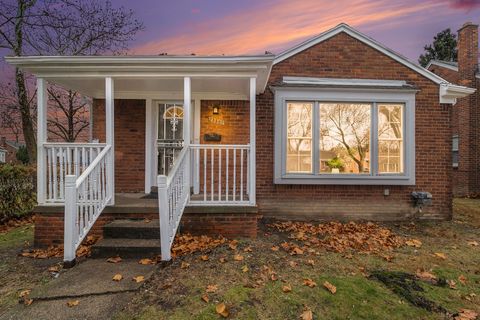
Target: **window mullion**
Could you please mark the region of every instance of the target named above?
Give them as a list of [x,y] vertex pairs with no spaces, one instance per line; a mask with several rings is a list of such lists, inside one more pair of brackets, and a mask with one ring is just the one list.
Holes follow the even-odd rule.
[[320,154],[319,146],[320,132],[319,109],[319,105],[318,101],[314,101],[313,112],[313,132],[312,130],[313,135],[312,144],[313,152],[312,156],[313,156],[312,162],[313,166],[313,174],[318,175],[320,171]]
[[373,102],[371,109],[371,144],[370,149],[371,155],[370,159],[371,169],[371,175],[376,176],[378,175],[378,149],[379,145],[378,140],[378,106],[376,102]]

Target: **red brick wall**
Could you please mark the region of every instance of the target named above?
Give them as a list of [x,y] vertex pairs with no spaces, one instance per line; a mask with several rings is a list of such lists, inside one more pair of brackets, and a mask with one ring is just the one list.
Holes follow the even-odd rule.
[[[307,185],[273,185],[274,145],[274,95],[268,90],[257,98],[257,159],[257,200],[260,213],[266,216],[279,216],[308,218],[345,219],[359,218],[380,220],[404,218],[414,212],[411,196],[411,191],[430,191],[433,196],[433,205],[422,212],[424,218],[447,218],[451,216],[451,133],[450,122],[451,110],[449,106],[439,104],[438,85],[417,73],[344,33],[341,33],[273,66],[268,85],[281,82],[283,76],[296,76],[404,80],[420,89],[416,96],[416,186],[357,186]],[[390,189],[390,196],[382,196],[385,188]]]
[[[145,100],[115,100],[115,108],[114,123],[115,131],[114,135],[115,149],[115,188],[116,192],[144,192],[145,166]],[[93,139],[97,139],[101,142],[105,142],[105,107],[104,100],[95,99],[93,103]]]

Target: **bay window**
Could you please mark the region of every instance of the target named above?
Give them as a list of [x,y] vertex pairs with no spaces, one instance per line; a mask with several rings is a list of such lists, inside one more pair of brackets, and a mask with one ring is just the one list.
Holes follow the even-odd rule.
[[288,90],[284,87],[275,89],[275,182],[283,184],[388,184],[409,185],[414,184],[414,91],[374,90],[352,90],[348,91],[331,89],[315,90],[309,89],[301,90],[297,88]]

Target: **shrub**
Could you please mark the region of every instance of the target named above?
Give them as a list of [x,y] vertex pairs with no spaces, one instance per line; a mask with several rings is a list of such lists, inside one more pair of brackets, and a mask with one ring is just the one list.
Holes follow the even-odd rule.
[[16,159],[21,162],[21,163],[26,165],[27,164],[29,163],[29,158],[27,150],[25,146],[20,146],[18,150],[17,151],[16,155]]
[[19,218],[29,214],[32,210],[36,203],[36,197],[34,183],[34,171],[32,168],[22,165],[2,164],[4,165],[0,165],[0,223],[4,223],[8,220],[15,218]]

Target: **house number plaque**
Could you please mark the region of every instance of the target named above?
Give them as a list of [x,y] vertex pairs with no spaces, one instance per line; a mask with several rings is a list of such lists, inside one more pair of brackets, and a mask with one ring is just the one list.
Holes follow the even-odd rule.
[[214,124],[219,125],[225,125],[225,121],[222,119],[216,118],[212,116],[209,116],[208,119],[208,121]]

